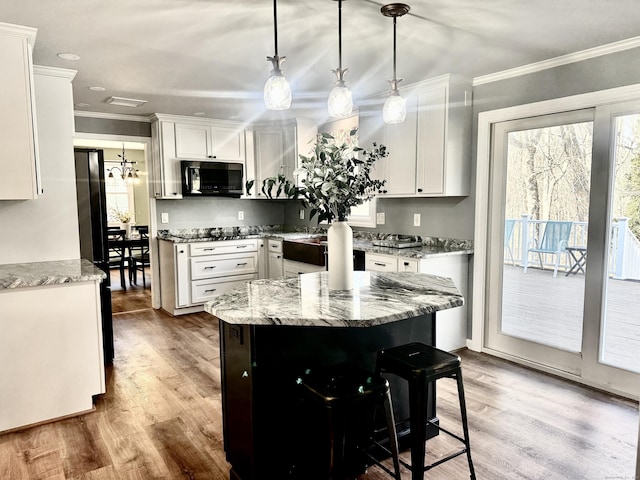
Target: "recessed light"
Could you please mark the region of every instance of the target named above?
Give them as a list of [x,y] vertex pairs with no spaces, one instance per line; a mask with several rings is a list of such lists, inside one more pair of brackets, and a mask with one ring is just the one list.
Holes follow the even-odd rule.
[[129,98],[119,97],[112,96],[105,100],[105,103],[114,105],[132,107],[138,107],[148,102],[145,100],[133,99]]
[[207,114],[204,112],[194,112],[194,114],[192,115],[199,116],[204,116]]
[[102,92],[106,91],[106,88],[98,86],[92,86],[88,87],[88,89],[93,91]]
[[80,56],[77,55],[72,53],[61,53],[57,54],[58,57],[65,60],[69,60],[76,61],[80,59]]
[[78,107],[88,107],[91,105],[87,103],[75,103],[75,106]]

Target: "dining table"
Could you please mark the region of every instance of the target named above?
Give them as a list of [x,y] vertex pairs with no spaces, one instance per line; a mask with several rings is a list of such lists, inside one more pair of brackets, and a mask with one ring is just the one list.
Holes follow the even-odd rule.
[[[141,235],[133,236],[115,239],[109,238],[108,243],[110,249],[122,249],[123,255],[126,262],[126,267],[125,266],[125,262],[123,262],[121,268],[130,268],[129,260],[132,254],[135,249],[149,248],[149,239],[147,235]],[[122,273],[121,278],[126,278],[129,276]],[[121,286],[126,289],[126,284]]]

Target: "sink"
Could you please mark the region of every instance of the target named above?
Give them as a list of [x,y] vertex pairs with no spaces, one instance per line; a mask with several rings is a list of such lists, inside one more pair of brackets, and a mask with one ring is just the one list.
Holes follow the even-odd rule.
[[321,266],[326,266],[326,259],[325,252],[327,239],[325,235],[318,237],[290,239],[283,241],[283,255],[284,259],[292,260],[305,263]]

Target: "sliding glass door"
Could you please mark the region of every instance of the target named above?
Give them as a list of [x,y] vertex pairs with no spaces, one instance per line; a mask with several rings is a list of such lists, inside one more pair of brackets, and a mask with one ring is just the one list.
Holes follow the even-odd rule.
[[489,230],[485,345],[488,349],[545,369],[583,378],[587,383],[622,392],[636,392],[640,365],[640,222],[640,105],[624,104],[515,120],[492,124],[489,214]]

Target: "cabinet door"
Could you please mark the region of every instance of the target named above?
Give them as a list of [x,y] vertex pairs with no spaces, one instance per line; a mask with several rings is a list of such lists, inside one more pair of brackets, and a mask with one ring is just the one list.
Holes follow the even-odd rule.
[[447,86],[418,93],[418,106],[419,110],[417,124],[418,128],[417,135],[418,148],[417,153],[417,179],[416,190],[418,194],[434,194],[441,195],[445,194],[444,188],[445,184],[445,146],[447,111]]
[[175,272],[176,307],[182,307],[190,305],[190,286],[191,282],[189,270],[189,260],[187,250],[187,246],[184,244],[174,244]]
[[175,123],[175,132],[176,154],[179,159],[206,159],[211,158],[211,128],[207,125]]
[[175,144],[175,128],[173,122],[157,121],[152,124],[152,134],[153,138],[152,159],[153,164],[152,174],[153,178],[152,183],[155,198],[166,198],[171,199],[182,198],[181,189],[180,162],[176,157]]
[[387,182],[385,188],[387,195],[414,195],[416,190],[417,118],[416,107],[417,97],[414,95],[407,98],[407,114],[406,119],[403,123],[386,125],[386,144],[389,154],[385,160],[387,164],[386,168]]
[[[370,150],[373,146],[373,143],[387,145],[387,140],[382,116],[380,111],[374,111],[364,110],[360,112],[359,123],[358,140],[360,146],[366,150]],[[379,180],[386,180],[388,177],[388,157],[376,162],[372,170],[372,178]],[[383,192],[387,191],[387,184],[383,188]]]
[[35,199],[41,191],[39,183],[37,140],[31,55],[31,48],[27,36],[19,36],[12,25],[8,34],[0,30],[0,61],[3,73],[0,78],[0,143],[2,150],[0,157],[0,200],[7,199],[12,200]]
[[261,238],[258,242],[258,278],[261,279],[269,278],[268,269],[268,261],[267,246],[266,248],[267,241]]
[[211,150],[209,154],[214,158],[220,161],[244,161],[245,155],[244,146],[245,148],[244,135],[244,131],[240,126],[214,125],[211,129]]
[[[274,126],[272,127],[259,127],[254,132],[254,138],[256,169],[256,180],[255,187],[257,197],[265,197],[261,190],[263,180],[270,177],[275,177],[281,174],[287,175],[286,166],[284,163],[284,136],[282,128]],[[276,192],[274,189],[273,193],[274,197]]]
[[419,261],[416,259],[400,257],[398,260],[398,272],[412,272],[417,273],[419,270]]
[[269,278],[274,279],[278,279],[284,277],[284,264],[283,257],[282,253],[274,252],[269,252],[268,256],[269,262]]

